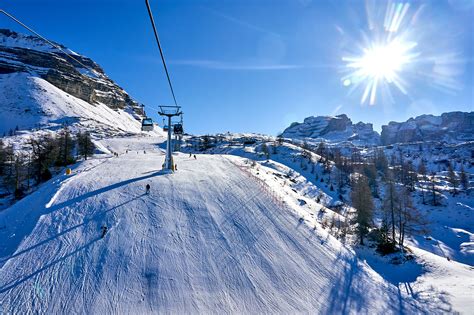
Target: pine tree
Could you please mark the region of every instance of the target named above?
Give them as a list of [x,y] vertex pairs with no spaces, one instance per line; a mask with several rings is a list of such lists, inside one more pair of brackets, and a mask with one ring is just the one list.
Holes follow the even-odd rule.
[[4,174],[4,170],[6,166],[5,167],[6,158],[6,154],[4,145],[2,140],[0,138],[0,176]]
[[413,206],[412,198],[410,192],[406,187],[402,187],[399,191],[398,220],[398,235],[399,233],[398,242],[401,250],[403,251],[404,245],[405,236],[408,234],[413,234],[419,232],[424,229],[425,223],[420,213],[417,208]]
[[438,191],[436,187],[436,177],[435,179],[436,173],[432,173],[430,179],[430,190],[432,197],[432,205],[434,206],[438,206],[439,204],[437,197],[437,193]]
[[464,168],[463,164],[461,164],[460,177],[460,181],[461,185],[465,191],[468,191],[469,187],[469,177],[465,171]]
[[[89,157],[93,155],[95,148],[95,146],[91,139],[91,135],[87,132],[83,133],[79,132],[77,136],[78,151],[79,155],[83,157],[85,161]],[[207,138],[209,141],[208,137]]]
[[270,157],[270,153],[267,145],[265,144],[267,143],[263,143],[261,146],[262,154],[263,152],[267,160],[268,161]]
[[277,136],[277,142],[278,146],[281,146],[283,144],[284,140],[281,134]]
[[55,139],[48,135],[46,135],[39,138],[32,138],[28,141],[31,148],[32,156],[31,154],[32,174],[35,179],[37,183],[48,180],[53,176],[49,170],[49,167],[57,160],[58,152],[58,148]]
[[63,129],[59,134],[59,136],[57,140],[59,152],[58,153],[58,158],[56,162],[56,165],[61,166],[65,166],[74,163],[74,159],[72,155],[72,151],[74,146],[74,143],[69,130],[67,126],[63,128]]
[[368,230],[372,222],[372,215],[374,207],[372,196],[368,182],[366,177],[359,174],[352,184],[351,198],[353,207],[356,208],[356,214],[355,221],[357,224],[357,228],[361,245],[364,244],[363,240],[365,235],[368,233]]
[[388,168],[388,161],[386,156],[383,150],[381,149],[377,149],[375,152],[375,156],[374,161],[376,168],[376,169],[384,174],[387,174]]
[[426,167],[424,162],[423,159],[422,159],[419,165],[418,170],[419,175],[421,175],[421,179],[422,183],[418,178],[418,183],[421,189],[422,195],[422,203],[425,204],[426,204],[425,195],[425,189],[424,187],[427,180],[427,176],[426,178],[427,172]]
[[455,195],[457,194],[458,180],[451,163],[449,163],[448,168],[448,180],[451,184],[453,188],[453,195]]
[[395,234],[396,230],[396,211],[399,200],[394,181],[391,174],[385,187],[385,193],[383,201],[383,214],[384,212],[383,224],[386,228],[387,234],[391,234],[391,243],[395,243],[396,238]]
[[325,155],[326,150],[325,145],[323,141],[321,141],[318,146],[317,149],[316,153],[322,157]]

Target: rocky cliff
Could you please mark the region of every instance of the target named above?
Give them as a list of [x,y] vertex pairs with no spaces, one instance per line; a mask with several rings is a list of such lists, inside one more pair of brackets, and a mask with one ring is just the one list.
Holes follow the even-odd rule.
[[415,118],[411,118],[405,122],[391,122],[387,125],[382,126],[381,140],[383,144],[403,143],[419,141],[444,141],[448,142],[467,141],[474,141],[474,112],[449,112],[444,113],[440,116],[428,115],[419,116]]
[[57,43],[67,54],[55,48],[40,38],[21,34],[5,29],[0,29],[0,74],[10,74],[20,72],[28,73],[38,76],[71,95],[92,104],[102,103],[113,109],[123,109],[132,114],[137,120],[143,116],[143,107],[132,99],[124,90],[106,76],[102,68],[91,59],[78,54]]
[[308,117],[304,119],[303,123],[296,122],[291,124],[282,134],[283,137],[290,138],[302,138],[323,139],[330,142],[337,142],[350,141],[359,145],[375,145],[379,143],[379,134],[373,130],[372,124],[360,122],[355,124],[344,114],[336,116],[326,116]]

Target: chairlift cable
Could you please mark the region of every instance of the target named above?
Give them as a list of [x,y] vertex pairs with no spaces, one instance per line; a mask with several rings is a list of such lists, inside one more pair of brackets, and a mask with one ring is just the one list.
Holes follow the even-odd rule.
[[13,16],[2,9],[0,9],[0,12],[4,14],[25,28],[29,31],[45,41],[49,44],[55,48],[59,50],[67,56],[84,67],[84,68],[94,71],[92,72],[97,72],[94,70],[89,66],[87,66],[72,56],[58,45],[52,42],[41,35]]
[[158,46],[162,61],[166,74],[169,85],[174,101],[175,105],[178,106],[177,103],[173,87],[171,81],[170,77],[166,64],[164,56],[158,35],[153,16],[148,0],[145,0],[148,12],[153,29],[156,41]]

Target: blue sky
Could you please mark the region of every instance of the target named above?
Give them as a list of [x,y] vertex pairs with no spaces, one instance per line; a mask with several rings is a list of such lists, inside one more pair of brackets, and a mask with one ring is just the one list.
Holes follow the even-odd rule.
[[[408,41],[416,43],[414,60],[404,65],[397,74],[404,83],[404,93],[392,83],[386,83],[386,90],[380,89],[373,105],[361,101],[364,89],[344,83],[344,79],[350,72],[343,58],[363,55],[363,48],[387,35],[383,28],[383,19],[391,3],[382,1],[264,0],[229,1],[223,0],[192,1],[168,0],[150,0],[178,101],[183,108],[186,131],[201,134],[227,131],[277,134],[294,121],[300,121],[306,116],[346,114],[354,121],[373,122],[376,130],[389,121],[401,121],[420,114],[438,114],[452,110],[472,111],[474,99],[474,34],[474,2],[470,0],[403,1],[406,11],[398,31]],[[138,101],[153,107],[162,104],[173,104],[143,0],[43,0],[3,1],[2,8],[19,18],[41,34],[95,60],[105,69],[106,73]],[[0,26],[26,32],[2,16]],[[147,112],[162,123],[150,106]]]

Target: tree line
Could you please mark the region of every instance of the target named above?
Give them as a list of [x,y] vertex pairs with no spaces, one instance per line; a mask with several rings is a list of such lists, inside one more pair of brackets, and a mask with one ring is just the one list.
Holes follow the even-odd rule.
[[52,178],[53,174],[51,170],[55,167],[63,167],[75,163],[78,158],[86,159],[93,154],[95,147],[89,132],[79,132],[73,136],[67,127],[65,127],[55,135],[45,134],[35,138],[30,138],[26,143],[22,149],[15,149],[12,144],[6,145],[0,138],[0,186],[6,195],[13,194],[16,199],[20,199],[26,194],[35,186]]

